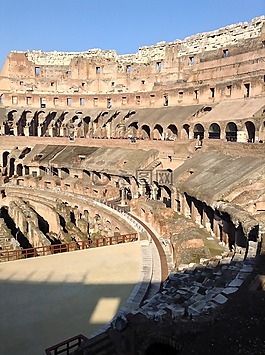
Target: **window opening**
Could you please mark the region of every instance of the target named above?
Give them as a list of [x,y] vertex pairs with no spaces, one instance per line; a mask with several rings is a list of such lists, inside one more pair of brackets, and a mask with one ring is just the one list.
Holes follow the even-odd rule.
[[155,101],[155,96],[156,95],[152,94],[150,96],[150,103],[154,103]]
[[192,56],[193,57],[189,57],[190,65],[194,65],[194,57]]
[[18,102],[18,97],[16,96],[12,96],[12,104],[17,104]]
[[72,102],[72,98],[67,98],[67,106],[71,106]]
[[160,71],[161,71],[162,67],[162,63],[160,62],[155,63],[157,64],[157,70]]
[[215,96],[215,89],[214,88],[210,88],[211,96],[211,98],[214,98]]
[[245,93],[244,97],[249,97],[250,95],[250,85],[251,84],[247,83],[245,84],[244,85],[245,89]]
[[80,98],[80,106],[84,106],[85,100],[84,98]]
[[226,94],[227,96],[231,96],[232,89],[232,85],[228,85],[226,88]]
[[109,108],[109,110],[112,106],[112,99],[111,98],[107,98],[107,108]]
[[35,67],[35,75],[40,75],[40,67]]
[[229,56],[229,52],[228,49],[224,49],[226,50],[223,50],[223,57],[228,57]]
[[168,106],[168,96],[166,93],[164,96],[164,106]]
[[46,98],[40,98],[40,106],[41,108],[45,108],[46,106]]
[[101,70],[101,68],[100,67],[96,67],[96,74],[100,74]]

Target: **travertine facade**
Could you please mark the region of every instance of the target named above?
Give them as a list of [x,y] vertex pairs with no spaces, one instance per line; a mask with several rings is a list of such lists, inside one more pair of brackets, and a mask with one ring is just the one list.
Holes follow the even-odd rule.
[[[51,52],[47,53],[41,51],[11,52],[7,58],[0,76],[0,128],[2,134],[38,136],[57,136],[113,138],[126,138],[130,135],[145,139],[166,139],[201,138],[217,138],[242,141],[255,141],[264,140],[265,52],[265,17],[258,17],[251,22],[228,26],[215,31],[196,35],[169,43],[161,42],[153,46],[140,48],[136,54],[126,55],[119,55],[114,51],[104,51],[97,49],[76,53]],[[244,106],[244,111],[238,115],[238,108]]]
[[[143,231],[145,247],[156,250],[156,257],[162,270],[165,263],[171,269],[181,270],[181,263],[192,265],[199,260],[199,269],[205,265],[205,256],[210,256],[209,240],[236,256],[254,258],[264,236],[265,190],[264,178],[265,118],[265,17],[259,17],[248,23],[233,25],[208,33],[200,34],[170,43],[162,42],[150,47],[141,47],[137,54],[119,56],[115,51],[95,49],[80,53],[45,53],[41,51],[11,52],[6,61],[0,76],[0,163],[1,167],[0,190],[1,224],[7,227],[0,245],[3,249],[18,248],[15,237],[22,248],[43,247],[50,252],[52,246],[73,242],[78,244],[100,236],[105,242],[109,238],[142,231],[132,216],[125,213],[129,209],[154,228],[160,237],[160,242],[152,237],[156,245],[153,249],[148,228]],[[179,308],[170,303],[173,318],[201,314],[225,302],[228,298],[218,291],[210,300],[200,302],[203,296],[194,290],[195,303],[187,308],[186,301]],[[147,304],[145,315],[163,319],[164,312],[150,310]],[[123,213],[114,211],[113,207],[119,208]],[[225,263],[233,260],[225,256]],[[149,275],[153,281],[154,269]],[[196,254],[196,260],[190,257]]]

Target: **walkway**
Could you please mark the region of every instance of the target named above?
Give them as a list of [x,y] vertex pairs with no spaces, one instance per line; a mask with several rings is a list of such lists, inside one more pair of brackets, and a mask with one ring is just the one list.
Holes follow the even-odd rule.
[[13,261],[0,264],[0,353],[10,355],[35,355],[44,354],[44,349],[65,339],[81,333],[87,336],[97,330],[105,323],[112,319],[120,307],[124,306],[135,285],[140,278],[141,266],[141,250],[138,242],[118,245],[35,258],[26,260]]

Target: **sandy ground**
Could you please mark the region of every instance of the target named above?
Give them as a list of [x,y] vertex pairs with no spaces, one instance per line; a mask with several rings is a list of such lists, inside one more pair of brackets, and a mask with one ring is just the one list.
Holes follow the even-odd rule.
[[87,336],[98,329],[115,315],[119,307],[123,306],[140,277],[141,265],[141,255],[139,242],[128,243],[94,249],[41,257],[25,260],[13,261],[0,264],[0,354],[7,355],[35,355],[44,354],[44,349],[48,347],[78,334],[83,334]]

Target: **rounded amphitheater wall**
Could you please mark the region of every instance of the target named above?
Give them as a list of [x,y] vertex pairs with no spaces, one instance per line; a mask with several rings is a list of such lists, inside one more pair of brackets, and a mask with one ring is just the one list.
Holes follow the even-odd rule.
[[112,231],[117,231],[121,234],[135,233],[135,229],[117,212],[107,207],[96,204],[89,198],[74,194],[68,193],[67,194],[43,189],[44,190],[38,189],[22,187],[21,188],[8,186],[10,187],[5,187],[7,197],[5,199],[5,204],[9,204],[9,201],[12,201],[12,197],[18,197],[26,201],[35,208],[36,206],[36,211],[43,211],[45,215],[38,213],[50,223],[50,216],[52,216],[52,225],[56,234],[59,228],[60,230],[59,214],[56,210],[59,202],[70,206],[72,210],[76,210],[83,215],[86,210],[90,218],[94,219],[96,215],[100,216],[103,226],[107,225],[111,227]]

